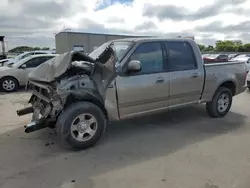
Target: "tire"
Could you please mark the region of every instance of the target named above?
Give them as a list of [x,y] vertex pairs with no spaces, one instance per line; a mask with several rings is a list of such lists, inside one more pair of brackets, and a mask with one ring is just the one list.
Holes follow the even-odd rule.
[[3,77],[0,81],[0,87],[2,91],[7,92],[13,92],[17,90],[18,90],[19,86],[19,84],[17,80],[15,78],[11,77]]
[[[61,142],[65,146],[71,146],[72,149],[77,150],[85,149],[89,148],[93,146],[98,142],[105,131],[106,127],[107,120],[103,112],[99,107],[92,103],[86,102],[78,102],[72,104],[63,111],[59,116],[56,125],[56,131]],[[89,124],[94,121],[96,123]]]
[[[232,104],[232,100],[233,96],[231,90],[227,88],[223,87],[219,87],[215,93],[213,97],[212,101],[206,103],[206,108],[208,115],[214,118],[223,117],[228,113],[230,109]],[[221,99],[223,100],[220,100]]]

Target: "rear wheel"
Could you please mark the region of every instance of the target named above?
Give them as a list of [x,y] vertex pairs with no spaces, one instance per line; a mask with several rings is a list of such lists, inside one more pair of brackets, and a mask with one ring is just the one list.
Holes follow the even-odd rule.
[[105,116],[100,108],[94,104],[87,102],[78,102],[74,103],[63,111],[60,115],[57,121],[56,127],[58,135],[61,141],[65,144],[70,145],[74,149],[86,149],[96,144],[100,139],[105,130],[106,126],[106,120]]
[[0,81],[1,89],[6,92],[12,92],[17,90],[18,88],[18,82],[15,78],[11,77],[3,77]]
[[206,107],[208,114],[212,117],[222,117],[226,115],[229,111],[231,107],[232,103],[232,93],[230,89],[223,87],[219,87],[213,97],[212,101],[207,103],[206,102]]

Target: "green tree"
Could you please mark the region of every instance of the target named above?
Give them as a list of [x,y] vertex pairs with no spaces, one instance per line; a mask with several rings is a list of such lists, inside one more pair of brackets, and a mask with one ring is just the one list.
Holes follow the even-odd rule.
[[208,45],[205,49],[205,51],[214,51],[214,47],[212,45]]
[[246,43],[248,44],[244,44],[244,47],[243,45],[245,52],[250,52],[250,43]]
[[45,47],[41,48],[41,50],[50,50],[50,48],[48,47]]
[[41,48],[39,47],[34,47],[33,49],[34,51],[39,50],[41,50]]
[[14,53],[21,53],[27,51],[43,50],[50,50],[50,48],[48,47],[42,47],[44,48],[36,47],[22,46],[19,46],[14,48],[10,50],[9,51],[9,52]]
[[227,40],[223,41],[217,41],[216,44],[216,51],[222,51],[220,52],[225,51],[235,51],[235,43],[232,41]]
[[244,45],[236,45],[235,48],[235,52],[245,52],[245,50]]
[[240,40],[236,40],[232,42],[235,44],[233,45],[238,46],[243,45],[242,41]]
[[206,46],[201,44],[198,44],[198,46],[201,52],[202,50],[202,52],[205,51]]
[[20,53],[26,51],[31,51],[32,49],[32,47],[24,46],[20,46],[16,47],[8,51],[11,52]]

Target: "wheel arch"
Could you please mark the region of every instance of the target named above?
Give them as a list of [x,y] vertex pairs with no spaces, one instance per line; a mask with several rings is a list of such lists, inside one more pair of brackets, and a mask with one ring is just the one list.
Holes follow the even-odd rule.
[[66,108],[70,105],[77,102],[89,102],[94,104],[100,108],[104,114],[108,121],[109,117],[108,119],[108,113],[105,107],[103,102],[97,97],[93,95],[88,94],[83,96],[76,94],[71,93],[71,94],[68,95],[65,100],[64,107],[65,108]]
[[233,96],[236,94],[236,83],[232,80],[228,80],[223,82],[222,82],[217,89],[221,87],[223,87],[227,88],[231,91]]
[[0,78],[0,82],[1,81],[5,78],[11,78],[17,81],[19,87],[20,83],[19,81],[16,77],[12,76],[4,76]]

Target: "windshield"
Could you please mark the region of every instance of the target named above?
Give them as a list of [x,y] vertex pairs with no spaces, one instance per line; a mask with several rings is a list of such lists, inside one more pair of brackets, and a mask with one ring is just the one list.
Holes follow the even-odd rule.
[[18,55],[15,57],[14,56],[14,60],[20,60],[25,58],[26,57],[30,56],[32,54],[28,52],[24,52],[26,53],[22,53]]
[[[115,52],[116,56],[118,59],[119,62],[123,57],[129,48],[131,46],[132,42],[126,41],[120,41],[118,42],[113,42],[113,48]],[[89,54],[90,57],[94,59],[98,58],[98,57],[111,42],[107,42],[105,43],[99,47]]]
[[21,60],[15,63],[10,63],[6,66],[11,67],[18,67],[30,59],[31,59],[31,56],[30,55],[26,57],[21,59]]
[[242,60],[244,61],[250,58],[246,56],[240,56],[242,57],[237,57],[232,60],[236,60],[234,61]]
[[246,57],[250,57],[250,54],[240,54],[242,55],[238,55],[238,56],[233,59],[236,59]]

